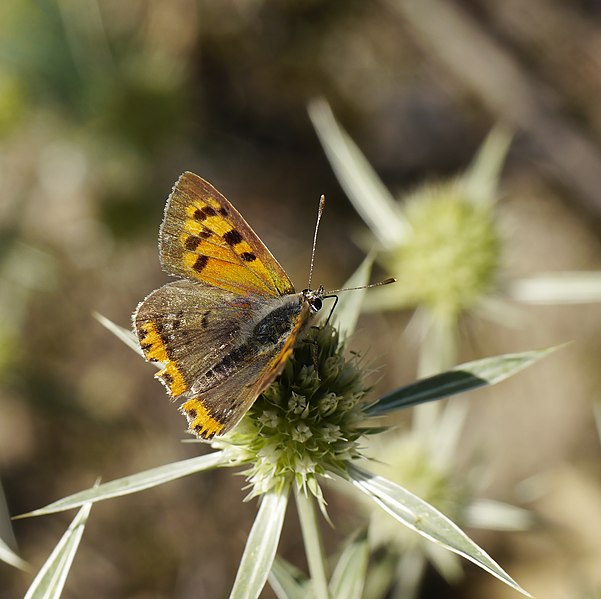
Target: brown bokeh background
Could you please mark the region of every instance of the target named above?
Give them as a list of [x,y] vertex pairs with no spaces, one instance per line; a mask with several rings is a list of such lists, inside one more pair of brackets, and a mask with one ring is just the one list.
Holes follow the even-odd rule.
[[[315,280],[332,287],[341,285],[363,258],[352,237],[362,226],[333,176],[306,113],[307,100],[323,95],[389,188],[397,195],[424,181],[448,176],[464,169],[491,127],[501,121],[516,131],[502,183],[503,229],[508,241],[504,260],[507,277],[543,271],[599,269],[601,262],[601,4],[595,0],[560,1],[406,0],[359,1],[107,0],[4,0],[0,12],[0,474],[10,515],[26,512],[95,483],[199,454],[199,445],[182,444],[184,422],[167,400],[150,367],[97,323],[94,310],[127,327],[136,303],[167,279],[158,266],[156,238],[166,196],[180,172],[191,169],[212,182],[240,209],[301,289],[305,286],[317,199],[324,192],[329,201],[319,240]],[[538,597],[593,597],[601,591],[601,482],[599,442],[591,409],[599,394],[600,306],[526,307],[517,326],[470,319],[463,326],[461,360],[576,340],[573,344],[505,385],[475,395],[459,463],[484,463],[483,495],[533,508],[538,517],[530,533],[471,533],[526,588]],[[226,597],[257,505],[243,502],[243,479],[218,470],[94,507],[64,597],[115,598]],[[353,342],[382,366],[381,390],[414,378],[416,347],[402,334],[408,315],[370,317],[362,322]],[[13,523],[19,551],[37,572],[72,517],[64,514]],[[510,597],[516,595],[486,574],[468,566],[466,579],[452,590],[431,572],[421,597]],[[324,524],[330,550],[362,519],[346,499],[332,494],[328,498],[335,530]],[[0,563],[0,598],[21,597],[32,577]],[[282,553],[303,568],[302,545],[291,509],[281,545]],[[11,539],[2,521],[2,538]]]

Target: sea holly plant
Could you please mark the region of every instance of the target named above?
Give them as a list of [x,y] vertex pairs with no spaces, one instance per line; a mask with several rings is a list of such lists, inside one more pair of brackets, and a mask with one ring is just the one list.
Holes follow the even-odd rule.
[[6,564],[25,571],[29,567],[24,560],[12,549],[16,544],[10,523],[9,511],[6,502],[1,482],[0,485],[0,530],[5,537],[4,540],[0,535],[0,560]]
[[[426,183],[396,199],[386,188],[357,146],[336,120],[326,100],[318,99],[309,104],[309,114],[332,167],[348,197],[373,234],[364,244],[370,248],[377,247],[376,260],[389,272],[398,277],[400,284],[384,289],[375,289],[367,297],[363,307],[370,312],[415,308],[421,334],[419,370],[422,375],[444,370],[455,362],[459,318],[468,311],[487,314],[498,310],[502,260],[502,239],[496,210],[499,176],[510,142],[509,132],[500,127],[493,129],[470,166],[464,173],[446,180]],[[494,302],[495,310],[489,308]]]
[[502,170],[511,141],[511,133],[502,126],[494,127],[465,171],[448,179],[425,183],[412,190],[395,197],[386,187],[357,145],[338,122],[326,100],[318,97],[309,103],[308,112],[324,151],[344,191],[371,233],[369,240],[362,242],[371,249],[377,245],[376,260],[390,273],[399,278],[399,285],[376,288],[368,293],[363,307],[367,311],[385,311],[415,309],[420,334],[420,375],[442,371],[455,362],[459,318],[468,313],[499,322],[515,322],[521,315],[508,301],[526,304],[568,304],[597,303],[601,301],[601,271],[541,272],[528,277],[510,278],[504,267],[504,246],[510,241],[503,232],[499,185]]
[[[355,553],[350,548],[331,578],[322,549],[319,511],[327,512],[321,484],[330,479],[337,479],[355,490],[403,524],[425,538],[473,562],[519,592],[528,595],[495,561],[444,514],[398,484],[372,472],[362,450],[366,437],[382,432],[381,417],[406,407],[420,404],[502,381],[544,356],[549,350],[534,351],[500,356],[468,363],[393,391],[377,399],[370,398],[363,357],[345,352],[346,344],[333,324],[320,324],[308,328],[296,347],[281,376],[262,395],[239,425],[229,433],[211,441],[212,453],[173,463],[111,481],[64,498],[23,516],[37,516],[63,511],[147,489],[201,471],[223,467],[243,469],[248,485],[248,498],[258,497],[259,505],[230,595],[234,598],[253,598],[259,595],[269,577],[275,586],[287,581],[281,562],[274,562],[289,497],[294,494],[309,566],[311,595],[318,598],[343,597],[347,587],[341,573],[351,563],[363,563],[365,546],[355,546]],[[337,325],[348,331],[343,321],[356,319],[357,304],[345,302],[339,308]],[[129,332],[103,318],[103,323],[123,340],[130,340]],[[362,586],[355,579],[353,589]],[[335,520],[335,514],[327,514],[329,519]]]
[[[493,129],[466,170],[454,177],[434,183],[426,183],[396,198],[386,187],[353,140],[337,121],[328,103],[320,98],[308,104],[309,115],[329,161],[349,199],[369,229],[369,240],[358,238],[359,244],[379,248],[374,257],[389,273],[399,278],[399,284],[370,291],[363,306],[369,311],[415,310],[411,329],[419,338],[419,371],[422,376],[445,370],[456,361],[460,317],[473,314],[504,324],[524,321],[519,304],[579,304],[601,302],[601,272],[594,271],[539,273],[526,277],[512,279],[504,269],[504,247],[510,242],[502,225],[502,206],[498,203],[500,175],[510,143],[510,134],[502,126]],[[477,489],[469,468],[463,467],[460,477],[453,471],[453,462],[468,408],[466,401],[456,399],[446,404],[421,405],[414,413],[412,429],[401,435],[389,435],[385,442],[373,443],[369,450],[375,470],[393,473],[395,481],[418,491],[420,496],[440,507],[454,505],[454,518],[466,525],[499,530],[527,528],[530,517],[525,511],[506,504],[476,499]],[[386,545],[390,551],[399,553],[401,596],[413,596],[427,559],[449,580],[457,576],[458,562],[431,545],[413,542],[407,535],[398,535],[378,511],[370,510],[370,537],[374,546]]]
[[[309,115],[331,165],[348,197],[369,228],[368,234],[358,238],[358,243],[370,248],[377,262],[399,279],[399,284],[369,292],[363,305],[366,311],[415,310],[410,330],[418,333],[419,375],[424,376],[447,370],[456,360],[460,319],[468,313],[510,322],[521,315],[506,300],[525,296],[532,287],[521,281],[513,287],[504,279],[503,259],[504,235],[500,223],[498,202],[500,174],[512,137],[502,126],[494,128],[467,169],[463,173],[445,180],[426,183],[396,199],[387,189],[358,147],[338,122],[326,100],[318,99],[308,104]],[[530,519],[525,511],[510,505],[477,499],[478,477],[472,476],[473,468],[464,468],[458,477],[453,464],[468,408],[465,397],[450,402],[421,405],[413,412],[412,427],[401,434],[372,436],[366,451],[372,458],[374,470],[409,488],[465,525],[497,530],[526,529]],[[396,591],[399,597],[415,597],[427,560],[450,582],[460,575],[460,561],[437,547],[400,533],[379,510],[368,509],[371,547],[384,547],[398,558]],[[539,288],[539,299],[545,293]]]

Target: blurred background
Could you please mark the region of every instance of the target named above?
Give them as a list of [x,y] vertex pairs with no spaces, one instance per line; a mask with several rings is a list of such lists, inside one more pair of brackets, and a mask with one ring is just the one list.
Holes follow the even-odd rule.
[[[95,311],[128,328],[136,303],[168,280],[158,264],[157,235],[167,194],[180,173],[188,169],[209,180],[240,209],[301,290],[306,284],[317,201],[323,192],[328,199],[317,251],[315,281],[331,288],[341,285],[364,258],[353,236],[364,228],[333,174],[307,114],[307,101],[322,95],[396,198],[424,181],[442,179],[465,169],[491,128],[501,121],[515,132],[501,182],[505,272],[513,278],[543,271],[598,270],[601,263],[601,4],[595,0],[502,0],[263,1],[258,0],[3,0],[0,10],[0,476],[7,507],[0,520],[0,536],[12,544],[9,518],[92,485],[99,475],[104,481],[200,453],[199,445],[182,444],[185,424],[153,377],[155,370],[98,324]],[[502,386],[474,395],[458,462],[478,459],[485,474],[482,495],[522,505],[536,514],[533,530],[517,533],[468,532],[524,587],[538,597],[601,597],[601,452],[592,409],[599,396],[601,307],[590,305],[522,307],[519,327],[473,319],[462,323],[460,361],[575,340],[570,346]],[[223,469],[94,506],[64,597],[162,598],[227,596],[257,505],[243,502],[243,479]],[[370,315],[361,321],[352,343],[380,367],[379,391],[414,380],[417,348],[403,333],[411,314]],[[18,553],[37,571],[70,521],[70,513],[12,523]],[[513,597],[518,595],[485,573],[466,564],[465,576],[451,588],[429,569],[419,597]],[[332,493],[328,498],[334,529],[323,523],[331,552],[362,518],[347,498]],[[32,576],[0,563],[0,598],[22,597]],[[294,517],[289,518],[280,547],[282,554],[303,568],[303,550]]]

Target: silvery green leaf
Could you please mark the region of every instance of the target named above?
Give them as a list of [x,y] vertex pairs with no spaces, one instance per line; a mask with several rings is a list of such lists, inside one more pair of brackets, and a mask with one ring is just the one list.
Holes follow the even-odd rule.
[[87,502],[79,511],[69,527],[39,572],[25,595],[25,599],[58,599],[62,592],[68,574],[79,545],[92,504]]
[[269,577],[269,583],[278,599],[308,599],[309,582],[300,571],[291,564],[279,556],[276,556],[273,563]]
[[16,554],[10,546],[16,546],[16,543],[13,532],[8,508],[1,483],[0,484],[0,536],[0,560],[16,568],[23,570],[29,570],[29,565]]
[[143,353],[133,332],[112,322],[111,320],[98,313],[94,312],[93,314],[97,321],[129,347],[144,358]]
[[316,499],[313,494],[307,492],[296,485],[295,490],[295,498],[299,519],[311,581],[312,595],[313,599],[329,599],[329,595],[326,568],[326,559],[322,542],[322,537],[320,532],[315,503]]
[[23,570],[28,570],[28,564],[23,560],[5,543],[3,539],[0,538],[0,559],[6,563],[16,568]]
[[361,599],[365,582],[369,557],[369,546],[366,533],[364,533],[346,544],[342,553],[338,560],[330,582],[330,593],[331,599]]
[[364,304],[362,308],[363,312],[370,313],[377,313],[391,311],[397,311],[415,307],[415,303],[414,298],[406,294],[404,290],[398,285],[393,284],[371,290],[366,296]]
[[92,503],[137,492],[172,481],[197,472],[228,465],[226,452],[215,452],[210,454],[176,462],[114,480],[74,494],[31,512],[17,516],[20,518],[43,515],[67,510],[79,507],[88,502]]
[[[361,310],[362,304],[365,294],[366,289],[356,289],[341,292],[333,316],[341,336],[347,338],[354,332]],[[343,287],[348,288],[362,287],[368,284],[373,262],[372,258],[368,256],[346,282]]]
[[495,291],[481,297],[474,307],[474,314],[481,318],[506,328],[521,329],[529,322],[529,316],[527,311],[524,306],[518,304],[505,295]]
[[260,594],[271,571],[280,537],[287,505],[289,491],[287,488],[284,492],[278,493],[273,492],[262,495],[259,509],[248,538],[231,594],[229,599],[256,599]]
[[374,560],[370,561],[366,574],[363,595],[363,599],[383,599],[388,596],[389,591],[395,580],[398,580],[398,574],[399,558],[391,552],[386,552],[382,555],[381,551]]
[[467,197],[476,204],[492,204],[497,199],[499,178],[511,141],[512,136],[509,130],[502,125],[496,125],[491,131],[483,143],[469,168],[461,180]]
[[347,470],[354,485],[373,500],[388,513],[404,525],[417,532],[424,537],[464,557],[526,596],[531,596],[499,566],[490,556],[475,543],[455,524],[435,508],[426,502],[397,484],[384,478],[373,475],[355,466],[351,465]]
[[439,373],[452,367],[456,362],[458,339],[457,329],[458,325],[456,318],[430,310],[424,323],[424,329],[419,351],[418,374],[423,377]]
[[532,526],[534,521],[534,515],[528,510],[502,502],[488,499],[476,499],[466,506],[464,517],[466,524],[472,527],[490,530],[515,531],[522,531],[526,530]]
[[329,105],[324,99],[316,99],[308,104],[308,112],[325,152],[340,183],[359,214],[381,243],[386,247],[397,245],[403,238],[407,225],[395,201],[359,149],[337,122]]
[[601,272],[593,271],[591,272],[561,272],[541,274],[527,278],[513,280],[508,285],[506,291],[511,298],[520,302],[536,304],[561,304],[584,303],[595,303],[601,301]]
[[399,409],[439,399],[474,389],[482,386],[495,384],[504,380],[524,369],[547,355],[557,348],[542,349],[518,353],[506,354],[465,363],[443,373],[426,378],[400,388],[382,397],[364,411],[371,416],[381,415]]

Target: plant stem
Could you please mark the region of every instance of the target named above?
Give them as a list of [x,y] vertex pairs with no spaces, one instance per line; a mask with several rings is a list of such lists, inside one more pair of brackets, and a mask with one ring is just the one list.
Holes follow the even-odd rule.
[[329,599],[329,595],[327,577],[325,557],[323,550],[321,535],[317,520],[317,515],[313,496],[300,490],[296,489],[295,494],[296,501],[308,565],[313,587],[314,595],[316,599]]
[[[455,364],[457,348],[456,335],[456,322],[453,316],[433,313],[423,314],[427,331],[420,349],[419,358],[419,377],[424,378],[448,370]],[[437,402],[421,405],[414,411],[413,429],[420,435],[425,438],[431,435],[432,430],[435,430],[441,413],[441,405]]]

